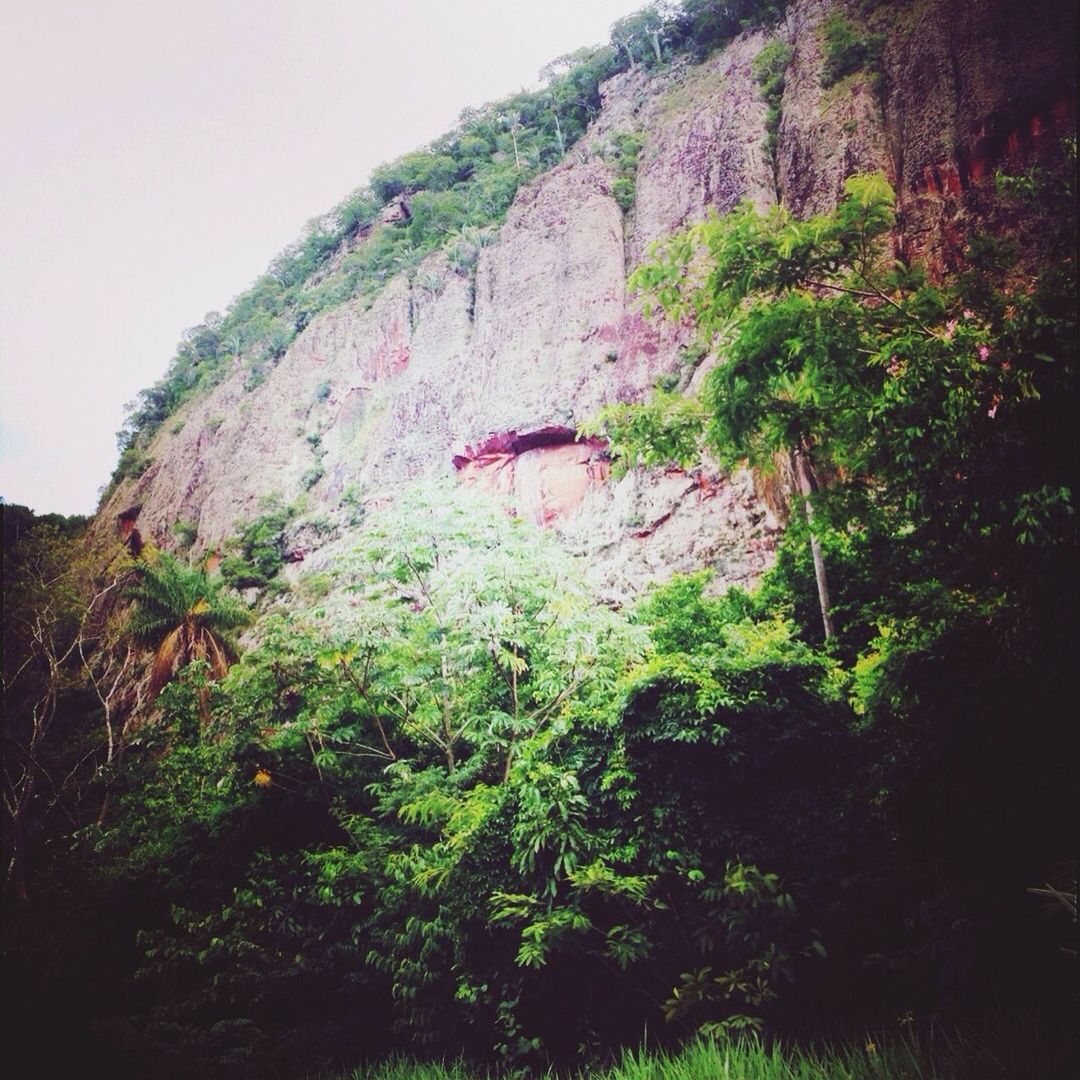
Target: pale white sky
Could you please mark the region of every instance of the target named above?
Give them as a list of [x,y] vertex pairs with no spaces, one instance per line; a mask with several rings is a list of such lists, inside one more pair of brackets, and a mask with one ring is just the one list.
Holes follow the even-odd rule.
[[32,0],[0,1],[0,496],[43,512],[90,513],[116,461],[115,437],[126,401],[161,376],[184,329],[228,305],[304,227],[363,182],[374,166],[425,143],[453,126],[460,111],[534,84],[540,66],[561,53],[606,40],[609,25],[643,0]]

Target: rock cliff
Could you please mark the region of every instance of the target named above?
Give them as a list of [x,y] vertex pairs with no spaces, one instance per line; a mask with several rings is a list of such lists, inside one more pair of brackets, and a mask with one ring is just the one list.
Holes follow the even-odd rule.
[[[418,272],[391,278],[372,304],[354,300],[315,318],[257,387],[239,363],[208,395],[187,404],[155,437],[148,471],[114,490],[100,510],[98,532],[126,523],[167,548],[178,519],[197,524],[196,551],[214,551],[271,496],[306,506],[296,525],[298,555],[310,570],[347,544],[358,507],[381,507],[410,481],[436,473],[498,493],[520,514],[557,531],[571,550],[583,555],[599,595],[614,600],[674,571],[711,565],[720,584],[750,583],[768,566],[784,506],[769,507],[749,473],[643,471],[612,480],[601,443],[575,440],[576,425],[606,402],[644,397],[660,375],[686,371],[690,329],[645,319],[625,280],[653,241],[714,209],[723,213],[745,197],[764,208],[779,199],[802,215],[831,207],[852,172],[883,169],[900,194],[897,254],[920,252],[939,270],[959,266],[969,229],[993,218],[992,170],[1004,160],[1028,161],[1073,122],[1073,16],[1067,5],[1038,0],[1023,6],[970,0],[913,0],[878,6],[823,0],[797,0],[780,27],[744,35],[699,66],[679,60],[661,74],[623,73],[604,86],[602,113],[561,164],[522,188],[492,243],[480,248],[474,268],[454,269],[443,254],[430,255]],[[882,62],[823,88],[823,19],[836,12],[883,36]],[[785,39],[792,51],[775,151],[765,148],[766,109],[751,64],[771,35]],[[640,139],[633,204],[625,211],[613,193],[614,173],[605,146],[628,133]]]

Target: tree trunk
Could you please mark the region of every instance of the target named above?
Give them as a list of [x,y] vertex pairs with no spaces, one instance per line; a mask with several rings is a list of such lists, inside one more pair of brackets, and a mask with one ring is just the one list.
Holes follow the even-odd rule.
[[555,123],[556,132],[560,153],[560,157],[565,156],[565,145],[557,110],[553,109],[553,115]]
[[[18,793],[16,801],[12,805],[12,819],[10,829],[11,849],[5,876],[5,892],[9,889],[13,892],[17,901],[26,904],[29,899],[25,873],[25,855],[26,841],[25,818],[33,799],[36,777],[28,773],[25,787]],[[15,796],[15,789],[11,788],[11,794]]]
[[826,569],[820,543],[813,526],[813,508],[809,498],[817,487],[805,448],[793,452],[791,456],[792,465],[799,491],[803,498],[803,505],[810,534],[810,543],[824,632],[827,641],[836,635],[831,614],[831,600]]
[[649,32],[649,37],[654,49],[657,63],[658,64],[662,63],[662,50],[660,40],[660,35],[658,31],[654,32]]

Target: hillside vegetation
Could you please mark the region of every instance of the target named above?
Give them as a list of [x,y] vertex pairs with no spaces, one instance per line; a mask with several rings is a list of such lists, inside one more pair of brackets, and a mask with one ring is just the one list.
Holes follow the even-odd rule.
[[[542,89],[517,94],[462,113],[459,125],[429,145],[375,169],[369,180],[334,209],[311,222],[304,236],[281,252],[262,276],[223,313],[210,313],[202,323],[186,331],[164,377],[129,404],[127,420],[118,435],[120,457],[112,482],[139,475],[147,464],[146,451],[152,436],[184,401],[215,386],[235,364],[247,364],[249,386],[255,387],[314,315],[355,298],[372,299],[392,275],[414,270],[427,253],[445,247],[454,269],[467,275],[522,184],[561,161],[571,150],[600,111],[599,84],[632,66],[655,69],[681,56],[701,58],[748,27],[776,21],[784,11],[784,2],[749,0],[719,6],[706,0],[685,0],[680,5],[655,4],[613,25],[610,43],[598,49],[583,49],[553,60],[541,73]],[[389,204],[407,197],[407,214],[383,214]]]
[[[178,522],[173,555],[149,543],[88,547],[77,523],[5,506],[4,767],[5,951],[13,1075],[109,1074],[140,1077],[369,1076],[390,1080],[504,1077],[986,1078],[1067,1076],[1075,1068],[1076,930],[1074,669],[1077,636],[1075,139],[1065,139],[1040,161],[995,178],[1003,229],[972,232],[956,274],[893,257],[898,197],[882,174],[851,175],[835,209],[805,218],[744,204],[671,235],[631,278],[655,315],[693,329],[695,359],[719,353],[723,362],[591,418],[616,471],[750,462],[763,485],[786,486],[790,515],[774,564],[753,589],[719,588],[712,570],[674,576],[624,606],[600,604],[560,542],[475,487],[432,480],[357,518],[352,548],[281,585],[291,507],[274,505],[242,527],[226,561],[188,558],[193,526]],[[472,115],[440,145],[380,169],[326,232],[313,232],[219,322],[190,335],[164,382],[144,396],[126,436],[129,461],[169,412],[239,356],[257,371],[313,304],[377,288],[382,274],[438,244],[477,245],[525,175],[558,159],[583,129],[602,74],[706,51],[776,6],[687,3],[675,11],[651,9],[614,27],[612,46],[562,65],[545,90]],[[402,193],[413,216],[350,241]],[[778,101],[784,55],[773,48],[756,73]]]

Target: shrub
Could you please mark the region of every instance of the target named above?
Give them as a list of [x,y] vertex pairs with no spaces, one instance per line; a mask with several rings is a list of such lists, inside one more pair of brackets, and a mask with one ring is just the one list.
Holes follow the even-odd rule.
[[636,192],[636,175],[638,160],[643,143],[643,137],[639,134],[621,134],[614,137],[613,143],[603,149],[602,154],[613,166],[616,176],[612,186],[612,196],[624,212],[630,210],[634,204]]
[[278,325],[271,330],[264,347],[264,355],[271,360],[278,360],[285,354],[295,334],[283,325]]
[[244,392],[252,392],[264,383],[268,377],[272,365],[264,361],[257,361],[251,365],[245,378],[243,385]]
[[438,296],[444,291],[446,283],[446,278],[441,274],[430,272],[425,272],[417,275],[414,283],[418,288],[422,289],[433,296]]
[[421,192],[411,202],[411,216],[408,228],[410,239],[414,247],[419,248],[442,243],[450,235],[469,223],[471,210],[466,195],[460,188],[441,192]]
[[185,520],[178,520],[173,524],[172,531],[180,547],[184,549],[191,547],[195,540],[197,535],[198,527],[196,522]]
[[442,191],[452,186],[459,178],[460,165],[451,157],[426,151],[416,151],[404,155],[396,161],[379,166],[372,172],[371,185],[375,195],[385,203],[400,194],[423,190]]
[[136,446],[130,446],[122,451],[118,464],[114,473],[113,480],[118,482],[124,479],[135,479],[143,475],[154,460],[142,449]]
[[362,523],[365,514],[362,489],[352,484],[345,491],[342,496],[341,505],[349,511],[348,524],[353,527]]
[[310,490],[322,477],[325,473],[325,469],[319,461],[305,472],[301,479],[301,483],[305,490]]
[[310,602],[315,602],[323,599],[331,592],[334,582],[333,578],[330,574],[323,572],[306,575],[299,583],[298,590],[303,599]]
[[296,513],[293,507],[276,506],[263,515],[243,527],[238,536],[229,543],[240,552],[224,560],[221,565],[221,573],[227,584],[234,588],[263,587],[276,575],[283,565],[285,549],[284,528]]
[[766,149],[771,157],[775,150],[781,114],[781,106],[786,78],[786,71],[791,58],[791,48],[784,42],[778,39],[774,39],[765,45],[755,58],[752,65],[753,76],[761,89],[761,95],[767,106],[765,125],[767,134]]
[[823,44],[825,60],[821,77],[821,86],[829,88],[848,75],[878,64],[884,44],[884,35],[873,34],[852,22],[839,13],[834,13],[825,20],[823,26]]
[[255,587],[260,588],[265,587],[269,579],[257,569],[240,556],[229,556],[220,563],[220,570],[222,578],[229,587],[239,590]]
[[612,186],[612,194],[616,202],[624,212],[629,211],[633,206],[636,194],[636,185],[634,179],[629,177],[619,177]]

